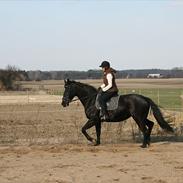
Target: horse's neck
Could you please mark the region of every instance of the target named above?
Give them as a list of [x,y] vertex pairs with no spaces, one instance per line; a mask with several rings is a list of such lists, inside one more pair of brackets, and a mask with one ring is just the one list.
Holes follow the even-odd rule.
[[92,101],[92,100],[96,94],[96,93],[91,91],[91,93],[88,89],[88,91],[82,87],[81,86],[77,92],[77,96],[85,108],[89,105],[89,103],[93,102]]

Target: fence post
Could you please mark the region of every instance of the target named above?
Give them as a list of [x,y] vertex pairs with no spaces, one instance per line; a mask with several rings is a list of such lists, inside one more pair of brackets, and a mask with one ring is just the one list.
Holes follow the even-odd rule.
[[157,92],[158,102],[158,107],[160,104],[160,100],[159,91],[159,87]]
[[27,101],[29,105],[29,90],[27,90]]

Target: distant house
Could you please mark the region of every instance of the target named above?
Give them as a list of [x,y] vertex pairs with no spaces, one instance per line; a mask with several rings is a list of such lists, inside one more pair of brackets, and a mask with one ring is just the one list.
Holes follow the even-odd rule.
[[162,74],[149,74],[148,73],[147,78],[162,78],[163,77]]

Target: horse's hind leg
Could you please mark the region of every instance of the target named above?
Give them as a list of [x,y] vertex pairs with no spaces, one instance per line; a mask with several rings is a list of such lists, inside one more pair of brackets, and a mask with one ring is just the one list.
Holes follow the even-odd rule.
[[148,144],[148,130],[144,121],[145,120],[140,120],[134,116],[133,117],[133,118],[136,122],[140,130],[142,131],[144,139],[143,140],[143,144],[141,146],[142,148],[146,148]]
[[147,133],[147,144],[150,145],[151,138],[150,137],[152,131],[153,125],[154,127],[154,122],[151,121],[147,119],[146,118],[145,123],[148,128]]

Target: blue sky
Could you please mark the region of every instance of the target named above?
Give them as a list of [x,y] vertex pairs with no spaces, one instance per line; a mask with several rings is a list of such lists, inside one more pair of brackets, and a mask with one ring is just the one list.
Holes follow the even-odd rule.
[[153,68],[168,69],[175,67],[183,67],[183,1],[169,0],[150,1],[144,0],[138,1],[132,0],[126,1],[118,0],[104,1],[106,0],[96,1],[82,0],[74,1],[24,0],[19,1],[13,0],[0,0],[0,68],[5,68],[8,64],[17,66],[21,69],[30,70],[82,70],[97,69],[102,60],[109,60],[112,66],[118,70],[129,69],[149,69]]

